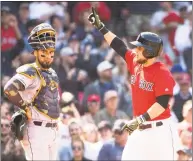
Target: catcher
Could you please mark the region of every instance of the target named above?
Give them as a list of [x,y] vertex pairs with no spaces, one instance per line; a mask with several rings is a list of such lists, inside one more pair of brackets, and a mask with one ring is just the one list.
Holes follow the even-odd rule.
[[57,150],[57,135],[58,131],[57,128],[59,113],[59,108],[58,101],[59,97],[58,88],[58,77],[55,71],[51,67],[54,57],[56,33],[54,29],[48,24],[42,23],[34,28],[31,32],[28,41],[34,50],[33,53],[36,59],[35,63],[22,65],[16,71],[17,73],[8,81],[4,88],[4,92],[7,97],[12,103],[20,108],[20,111],[16,112],[12,117],[11,129],[15,134],[20,141],[25,152],[26,158],[28,160],[56,160]]
[[134,48],[130,49],[123,41],[105,27],[105,26],[101,21],[94,8],[92,8],[92,12],[87,19],[104,35],[104,38],[111,47],[126,61],[128,69],[131,75],[131,81],[134,118],[130,121],[124,126],[123,130],[128,130],[130,134],[128,138],[127,142],[122,155],[122,160],[174,160],[175,150],[174,140],[174,136],[177,137],[177,129],[176,131],[172,128],[172,124],[170,120],[170,115],[169,100],[173,94],[173,90],[175,82],[170,72],[164,64],[160,62],[158,62],[157,57],[161,54],[163,43],[160,37],[156,34],[149,32],[143,32],[139,34],[136,41],[132,42],[131,43]]

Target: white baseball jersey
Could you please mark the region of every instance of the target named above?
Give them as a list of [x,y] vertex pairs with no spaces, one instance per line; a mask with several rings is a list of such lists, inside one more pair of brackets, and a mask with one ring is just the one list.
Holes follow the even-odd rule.
[[[28,123],[27,128],[25,132],[24,139],[20,141],[25,152],[26,158],[28,160],[39,160],[37,161],[44,160],[56,160],[57,154],[57,149],[58,127],[58,119],[53,119],[33,105],[32,105],[28,108],[30,108],[32,114],[32,118]],[[39,90],[41,86],[41,80],[39,76],[38,75],[34,76],[25,75],[25,73],[17,73],[14,77],[20,81],[21,82],[22,82],[25,87],[25,91],[19,91],[20,94],[23,100],[28,103],[32,103],[35,97],[37,97],[38,92],[38,88]],[[53,125],[54,122],[56,126]]]

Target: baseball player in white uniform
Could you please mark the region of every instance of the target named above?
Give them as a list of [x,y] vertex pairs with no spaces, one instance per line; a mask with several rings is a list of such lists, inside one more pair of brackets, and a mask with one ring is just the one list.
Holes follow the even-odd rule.
[[36,58],[35,62],[31,64],[26,64],[20,67],[16,71],[17,73],[8,81],[4,88],[4,92],[7,97],[13,104],[17,106],[24,111],[27,117],[26,126],[25,130],[23,132],[23,137],[19,139],[25,152],[26,158],[28,160],[56,160],[57,154],[57,150],[58,120],[60,111],[58,101],[59,96],[58,89],[58,77],[55,71],[51,67],[54,58],[55,44],[55,40],[56,32],[49,24],[43,23],[34,28],[31,32],[28,41],[34,50],[33,53]]

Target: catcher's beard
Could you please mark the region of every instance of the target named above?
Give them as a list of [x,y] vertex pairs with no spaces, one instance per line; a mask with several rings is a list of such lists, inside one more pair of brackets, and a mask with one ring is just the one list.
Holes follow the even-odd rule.
[[36,61],[41,67],[45,69],[49,69],[51,67],[52,63],[51,61],[51,63],[45,62],[43,60],[43,62],[39,60],[38,56],[36,59]]

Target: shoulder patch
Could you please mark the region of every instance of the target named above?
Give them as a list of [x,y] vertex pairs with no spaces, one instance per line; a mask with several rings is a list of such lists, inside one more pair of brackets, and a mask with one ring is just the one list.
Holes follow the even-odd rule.
[[32,66],[32,64],[26,64],[22,66],[21,66],[18,68],[17,68],[16,72],[25,76],[31,79],[35,78],[37,74],[37,72],[35,68],[35,67]]

